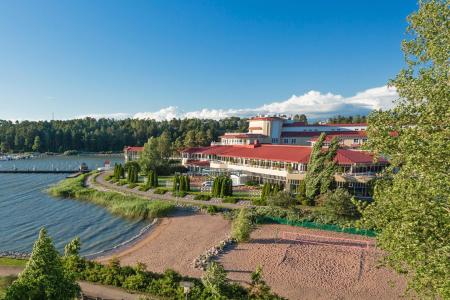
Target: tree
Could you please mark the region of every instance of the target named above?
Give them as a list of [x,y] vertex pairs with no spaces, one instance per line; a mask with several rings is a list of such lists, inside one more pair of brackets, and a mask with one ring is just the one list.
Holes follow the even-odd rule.
[[262,299],[266,300],[273,299],[281,299],[276,295],[272,294],[270,288],[263,279],[263,272],[262,267],[258,265],[255,271],[251,273],[251,282],[249,290],[249,298],[252,299],[258,299],[262,300]]
[[403,42],[402,47],[405,55],[406,67],[389,83],[396,88],[399,96],[392,110],[374,112],[369,116],[368,137],[368,147],[378,155],[384,154],[390,158],[391,167],[387,170],[383,179],[376,182],[374,194],[374,202],[363,211],[364,225],[372,227],[379,231],[376,244],[387,252],[386,262],[398,271],[408,274],[409,285],[424,296],[445,299],[450,298],[450,184],[450,130],[449,126],[450,112],[449,58],[450,48],[450,15],[449,0],[419,1],[419,10],[408,17],[408,28],[409,38]]
[[324,196],[323,211],[325,215],[329,218],[331,222],[342,220],[347,220],[356,219],[359,215],[357,208],[352,197],[348,191],[341,188],[339,188],[333,191],[328,191]]
[[71,278],[65,272],[59,255],[45,229],[41,228],[39,237],[35,243],[29,260],[23,272],[19,276],[17,280],[7,289],[5,299],[9,300],[36,299],[62,300],[67,299],[73,299],[79,295],[80,289],[77,283]]
[[323,170],[320,177],[320,193],[323,194],[330,190],[333,186],[334,180],[334,176],[336,172],[337,168],[336,162],[334,160],[338,150],[339,146],[339,141],[337,137],[332,139],[332,140],[325,155]]
[[283,207],[287,208],[292,206],[295,205],[295,199],[289,192],[283,191],[278,191],[280,192],[275,192],[268,197],[267,200],[267,204],[270,206],[276,206]]
[[169,160],[171,153],[170,146],[167,134],[157,138],[151,137],[144,145],[144,149],[139,158],[139,163],[144,171],[147,172],[151,170],[158,171],[163,170],[167,168],[169,164]]
[[313,200],[320,190],[320,184],[321,180],[320,175],[323,170],[324,155],[323,154],[322,149],[326,135],[322,133],[314,145],[311,152],[310,158],[308,163],[307,170],[304,181],[306,186],[306,196],[309,200],[313,201]]
[[202,282],[206,289],[207,289],[216,297],[221,298],[224,292],[224,288],[225,288],[228,282],[226,273],[222,265],[214,261],[209,264],[205,273],[202,278]]
[[297,113],[294,117],[294,121],[301,122],[305,122],[303,123],[308,124],[308,122],[307,118],[305,114],[300,114],[299,116]]
[[40,136],[36,136],[34,140],[34,142],[32,146],[32,150],[36,152],[40,152],[41,148],[41,141]]

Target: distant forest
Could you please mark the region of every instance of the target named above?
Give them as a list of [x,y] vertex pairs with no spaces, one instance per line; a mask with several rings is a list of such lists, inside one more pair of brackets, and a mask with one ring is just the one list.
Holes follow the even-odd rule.
[[29,121],[15,122],[0,120],[0,152],[25,152],[29,151],[48,152],[63,152],[69,150],[92,152],[120,151],[127,145],[144,145],[150,137],[156,137],[167,131],[175,147],[208,145],[225,132],[245,132],[248,128],[247,120],[235,117],[217,121],[213,120],[191,119],[175,119],[167,121],[129,119],[121,120],[88,118],[63,121]]
[[[107,119],[97,119],[90,118],[60,121],[61,120],[47,121],[28,121],[16,122],[0,120],[0,152],[28,152],[32,151],[43,152],[61,152],[72,150],[91,152],[100,152],[121,151],[124,146],[131,145],[143,146],[149,138],[160,136],[163,132],[167,132],[174,149],[196,146],[205,146],[218,139],[218,137],[226,132],[247,132],[248,128],[247,118],[231,117],[222,120],[198,119],[173,119],[169,121],[163,121],[132,119],[119,120]],[[332,123],[357,123],[366,121],[365,116],[346,117],[338,116],[328,120]],[[294,119],[307,122],[305,115],[296,115]]]

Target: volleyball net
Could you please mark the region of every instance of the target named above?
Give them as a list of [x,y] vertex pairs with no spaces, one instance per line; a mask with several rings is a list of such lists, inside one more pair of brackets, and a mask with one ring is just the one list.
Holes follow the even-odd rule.
[[308,234],[293,232],[282,231],[277,234],[279,239],[293,241],[305,244],[332,246],[351,248],[364,249],[369,249],[372,245],[371,241],[360,239],[343,238],[333,237],[329,237],[321,235]]

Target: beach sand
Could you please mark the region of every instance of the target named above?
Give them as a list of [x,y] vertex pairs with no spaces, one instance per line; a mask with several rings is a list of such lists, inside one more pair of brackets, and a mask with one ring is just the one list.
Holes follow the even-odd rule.
[[95,259],[103,264],[114,256],[118,258],[122,265],[134,265],[138,262],[146,263],[148,271],[158,272],[161,273],[170,268],[184,275],[199,277],[204,273],[200,270],[194,269],[192,265],[195,258],[202,254],[208,249],[217,244],[229,234],[231,226],[229,221],[225,220],[221,215],[212,215],[201,213],[190,212],[189,210],[178,210],[175,214],[167,218],[160,219],[153,229],[151,229],[147,235],[135,244],[122,250],[117,253]]
[[[404,278],[385,268],[377,268],[378,262],[381,252],[373,247],[364,250],[360,247],[350,247],[344,242],[345,246],[335,238],[345,238],[367,240],[371,245],[375,243],[374,239],[353,235],[325,231],[321,231],[283,225],[262,225],[253,232],[249,243],[241,243],[222,255],[219,260],[227,271],[230,279],[245,284],[250,281],[250,274],[260,264],[263,269],[263,278],[276,293],[289,299],[399,299],[406,286]],[[330,243],[310,243],[280,239],[282,232],[299,232],[297,233],[319,235],[324,237],[312,239],[315,242],[324,242],[329,238]]]

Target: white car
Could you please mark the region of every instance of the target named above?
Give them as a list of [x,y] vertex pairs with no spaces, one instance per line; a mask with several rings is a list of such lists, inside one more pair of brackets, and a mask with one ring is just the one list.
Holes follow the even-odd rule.
[[212,187],[213,183],[212,181],[206,181],[202,183],[202,187]]

